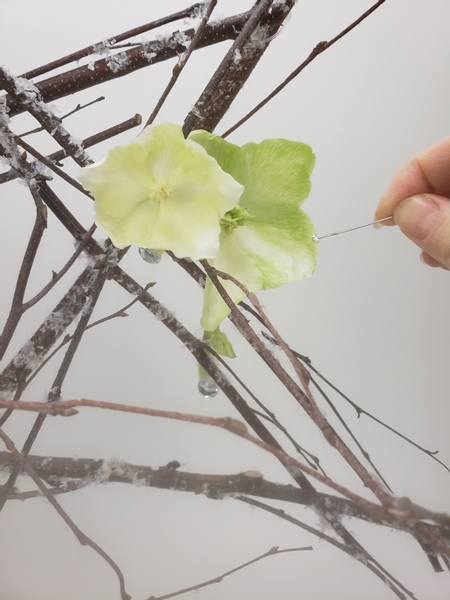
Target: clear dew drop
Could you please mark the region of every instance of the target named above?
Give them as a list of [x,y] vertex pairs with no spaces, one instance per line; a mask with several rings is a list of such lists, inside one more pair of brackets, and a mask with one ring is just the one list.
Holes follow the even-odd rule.
[[204,379],[199,381],[198,385],[198,389],[201,394],[206,398],[210,398],[214,397],[218,394],[219,390],[218,386],[213,380],[209,379]]
[[139,253],[142,258],[142,259],[151,264],[157,264],[161,261],[162,255],[163,254],[158,253],[146,248],[140,247],[139,248]]

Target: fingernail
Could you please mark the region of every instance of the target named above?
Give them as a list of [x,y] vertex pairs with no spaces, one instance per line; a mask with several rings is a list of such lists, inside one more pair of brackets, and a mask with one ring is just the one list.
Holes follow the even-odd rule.
[[[373,227],[376,231],[377,230],[388,224],[388,220],[393,218],[391,217],[383,217],[381,218],[376,216],[376,213],[373,218]],[[389,221],[390,226],[391,225],[396,225],[393,221]]]
[[425,239],[430,233],[439,218],[440,206],[428,196],[413,196],[401,202],[394,213],[394,219],[397,225],[405,232],[421,240]]

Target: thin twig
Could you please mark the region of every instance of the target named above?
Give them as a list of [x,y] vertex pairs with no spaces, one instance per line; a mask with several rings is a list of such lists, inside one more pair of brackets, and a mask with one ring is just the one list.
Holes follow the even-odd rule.
[[62,278],[68,271],[75,262],[87,245],[96,229],[96,225],[93,224],[86,235],[84,240],[80,243],[73,254],[59,272],[54,274],[50,282],[43,287],[34,297],[21,305],[21,311],[22,313],[29,309],[36,304],[47,295],[47,294]]
[[[108,262],[105,262],[102,268],[96,271],[97,278],[95,278],[88,294],[87,301],[82,311],[81,316],[71,340],[67,351],[62,361],[53,384],[47,397],[47,402],[51,403],[60,399],[61,390],[62,386],[79,345],[84,334],[90,318],[98,300],[109,272],[113,264],[119,261],[126,252],[126,250],[119,251],[114,250],[110,252]],[[25,441],[22,452],[26,456],[30,451],[45,420],[46,415],[42,413],[38,415],[33,426]],[[2,510],[14,485],[20,473],[20,465],[17,463],[0,493],[0,510]]]
[[[440,451],[432,451],[425,448],[420,445],[383,421],[379,419],[369,412],[353,401],[336,386],[321,373],[317,369],[308,358],[292,349],[291,350],[294,356],[307,363],[309,369],[315,373],[319,377],[332,389],[354,408],[358,418],[362,415],[366,416],[404,440],[429,456],[450,472],[450,468],[435,456]],[[278,345],[275,339],[263,331],[261,331],[262,336],[273,344]],[[315,381],[313,385],[317,385]]]
[[253,116],[257,112],[262,108],[290,83],[295,77],[319,55],[343,37],[358,25],[385,2],[385,0],[378,0],[373,6],[329,42],[322,41],[317,44],[305,61],[300,64],[294,71],[261,102],[234,125],[224,133],[221,135],[224,139]]
[[[287,0],[283,2],[282,11],[277,14],[277,10],[280,6],[269,0],[258,0],[250,11],[246,22],[193,108],[186,117],[183,127],[185,138],[193,129],[204,129],[208,131],[213,131],[240,91],[267,48],[270,42],[287,17],[294,4],[293,0]],[[253,45],[248,43],[256,28],[266,22],[269,24],[267,32],[268,37],[259,44]]]
[[34,182],[30,182],[30,190],[34,199],[36,208],[36,214],[35,221],[19,272],[13,297],[10,311],[0,338],[0,361],[6,351],[23,314],[22,308],[23,304],[23,300],[33,264],[44,232],[47,226],[47,218],[46,209],[38,193]]
[[93,196],[86,190],[83,187],[79,182],[70,176],[64,171],[57,166],[49,159],[36,150],[35,148],[23,140],[18,136],[13,136],[16,143],[37,159],[41,163],[47,167],[81,193],[93,200]]
[[196,3],[186,9],[161,18],[146,24],[137,27],[87,47],[43,66],[27,72],[20,76],[28,79],[32,79],[45,73],[90,55],[97,53],[100,49],[110,47],[116,43],[141,34],[169,23],[192,16],[202,5],[202,3]]
[[413,600],[415,600],[415,596],[409,591],[393,577],[384,570],[382,571],[367,560],[374,560],[364,552],[359,552],[350,546],[345,545],[341,543],[320,531],[300,521],[289,515],[283,510],[278,509],[254,499],[243,496],[235,498],[236,499],[273,514],[280,518],[289,522],[313,534],[348,554],[360,562],[370,570],[386,584],[396,595],[401,600],[406,600],[405,596],[397,586],[404,590]]
[[[82,146],[86,149],[137,126],[141,125],[142,121],[141,115],[137,114],[135,116],[125,121],[82,140]],[[13,180],[20,176],[17,170],[12,168],[7,172],[0,174],[0,184]],[[67,153],[62,149],[61,149],[45,157],[53,163],[56,163],[68,157]],[[34,163],[31,163],[31,167],[33,167]]]
[[88,407],[169,419],[205,425],[209,425],[223,429],[241,437],[276,456],[282,463],[296,467],[334,490],[360,505],[377,519],[390,520],[398,517],[403,512],[396,510],[395,515],[390,513],[388,508],[373,503],[358,495],[289,455],[282,450],[264,442],[248,433],[246,426],[240,421],[227,417],[218,418],[136,406],[81,398],[69,400],[57,400],[45,403],[20,401],[15,403],[0,398],[0,408],[11,407],[11,410],[21,410],[37,412],[47,415],[70,417],[78,413],[76,407]]
[[262,417],[267,419],[283,433],[292,444],[297,452],[301,454],[308,464],[313,467],[313,464],[309,457],[311,457],[316,465],[316,468],[320,469],[323,474],[326,474],[320,465],[319,457],[313,455],[305,449],[301,447],[280,422],[272,411],[271,411],[263,404],[229,365],[215,350],[206,343],[202,342],[205,349],[212,354],[243,388],[250,396],[254,401],[266,414],[261,414]]
[[[94,104],[105,100],[105,96],[101,96],[83,105],[79,104],[73,109],[60,117],[62,121],[63,120],[72,115]],[[45,130],[41,127],[39,127],[20,134],[21,139],[22,138],[28,135],[34,134]]]
[[216,577],[207,581],[161,596],[156,597],[151,595],[147,600],[164,600],[190,592],[197,590],[215,583],[220,583],[224,578],[261,560],[268,557],[284,553],[288,553],[309,550],[313,550],[312,546],[308,546],[299,548],[294,548],[280,549],[276,545],[267,552]]
[[[22,387],[22,391],[24,390],[55,355],[68,343],[72,340],[73,336],[68,334],[62,341],[41,363],[25,382]],[[139,301],[140,296],[136,296],[134,299],[122,308],[117,311],[90,324],[85,329],[85,331],[116,318],[128,316],[125,311],[129,309],[133,305]],[[156,283],[152,282],[143,287],[145,292]]]
[[388,484],[386,480],[383,476],[370,457],[369,453],[364,448],[337,409],[328,396],[315,380],[310,376],[310,380],[320,394],[324,399],[348,434],[354,442],[363,456],[386,487],[392,494],[393,492],[392,488]]
[[[341,439],[322,414],[315,401],[309,389],[308,372],[298,361],[265,314],[256,296],[248,291],[244,285],[230,275],[212,268],[206,261],[202,261],[203,266],[224,300],[225,296],[219,290],[219,286],[225,291],[217,277],[230,281],[244,292],[263,320],[265,325],[286,355],[300,380],[305,391],[303,395],[296,397],[304,410],[322,432],[325,438],[332,447],[336,448],[363,482],[365,486],[369,488],[382,503],[389,506],[392,502],[392,496],[364,466]],[[232,301],[227,293],[227,304],[231,307]]]
[[173,69],[171,78],[147,121],[145,125],[146,127],[152,124],[180,75],[192,53],[195,49],[198,43],[211,14],[217,4],[217,0],[209,0],[209,3],[198,27],[188,47],[179,58],[177,63]]
[[113,559],[99,546],[93,540],[83,533],[64,510],[51,493],[47,489],[45,485],[28,463],[25,456],[19,452],[10,438],[0,428],[0,436],[8,450],[13,453],[21,470],[25,471],[35,483],[46,498],[75,535],[81,545],[90,547],[102,557],[112,568],[115,572],[119,580],[120,590],[122,600],[131,600],[131,596],[125,591],[125,583],[123,575],[120,569]]

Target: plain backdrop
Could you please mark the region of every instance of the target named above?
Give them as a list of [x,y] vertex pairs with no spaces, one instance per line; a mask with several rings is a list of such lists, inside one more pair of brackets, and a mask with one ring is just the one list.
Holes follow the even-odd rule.
[[[277,136],[310,144],[317,158],[311,194],[304,206],[320,235],[371,221],[378,199],[398,168],[418,151],[450,133],[450,4],[444,0],[388,0],[371,17],[323,54],[268,105],[228,138],[238,144]],[[322,240],[315,276],[259,295],[273,323],[291,346],[309,357],[321,372],[359,405],[429,450],[439,450],[439,458],[450,466],[449,407],[450,275],[421,265],[418,251],[396,228],[366,229]],[[229,499],[219,502],[200,496],[109,483],[58,498],[78,526],[108,551],[122,568],[133,600],[164,594],[216,576],[270,549],[313,545],[314,551],[271,557],[186,598],[257,600],[307,598],[311,600],[387,600],[394,597],[366,568],[315,537],[275,517]],[[198,394],[196,363],[173,335],[137,304],[126,319],[116,319],[87,333],[62,391],[65,399],[83,397],[217,416],[236,415],[223,393],[209,401]],[[254,468],[273,481],[292,482],[274,459],[224,431],[86,409],[71,419],[47,419],[33,449],[35,454],[100,458],[159,466],[177,459],[187,471],[233,473]],[[9,501],[0,516],[0,600],[111,600],[119,597],[117,579],[105,562],[79,542],[43,498],[23,502]],[[188,5],[182,1],[139,0],[0,0],[0,62],[17,74]],[[223,133],[292,72],[319,41],[331,39],[371,5],[362,0],[301,0],[216,131]],[[335,396],[336,403],[395,492],[431,509],[449,512],[450,473],[432,459],[349,408]],[[54,103],[60,115],[103,94],[107,99],[65,120],[67,129],[81,139],[140,113],[146,120],[169,79],[174,59]],[[309,451],[319,454],[330,475],[369,498],[357,480],[308,424],[304,415],[230,325],[224,325],[239,355],[232,366]],[[443,600],[449,598],[450,573],[435,574],[418,544],[405,535],[351,522],[347,526],[379,561],[422,600]],[[0,186],[0,307],[2,321],[8,314],[14,283],[33,222],[33,203],[26,189],[16,181]],[[147,265],[132,248],[122,264],[142,284],[156,280],[153,292],[193,332],[200,330],[201,290],[168,258],[156,266]],[[229,47],[229,42],[195,52],[156,121],[181,123]],[[52,215],[26,297],[38,291],[71,255],[74,244]],[[53,307],[69,284],[64,279],[22,323],[4,361],[5,365]],[[93,221],[92,203],[62,182],[54,182],[55,189],[87,228]],[[131,298],[109,281],[93,318],[105,316],[127,304]],[[24,413],[10,419],[4,429],[20,448],[35,417]],[[44,400],[60,359],[56,359],[25,394],[27,399]],[[114,145],[127,143],[138,133],[136,129],[88,150],[97,161]],[[245,11],[251,1],[219,0],[215,16]],[[285,511],[318,527],[326,527],[310,510],[284,505]],[[53,152],[56,144],[44,133],[32,139],[42,152]],[[14,118],[14,131],[20,133],[35,126],[30,116]],[[163,32],[191,27],[188,22],[164,28]],[[80,258],[72,273],[80,273],[86,261]],[[67,161],[67,170],[75,176],[78,168]],[[24,478],[17,484],[24,489],[32,487]]]

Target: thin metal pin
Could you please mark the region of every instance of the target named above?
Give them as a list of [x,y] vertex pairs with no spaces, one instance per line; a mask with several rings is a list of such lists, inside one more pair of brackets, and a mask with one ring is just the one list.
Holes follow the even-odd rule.
[[393,218],[390,216],[366,224],[346,229],[331,233],[320,236],[314,235],[312,236],[312,240],[318,243],[321,239],[342,234],[359,229],[380,223],[387,220]]

